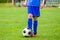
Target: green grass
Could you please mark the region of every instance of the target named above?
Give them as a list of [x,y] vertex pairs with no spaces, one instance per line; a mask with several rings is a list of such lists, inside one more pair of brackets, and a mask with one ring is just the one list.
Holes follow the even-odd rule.
[[27,27],[27,17],[28,19],[27,13],[27,9],[23,7],[19,8],[12,7],[10,8],[0,8],[0,40],[60,40],[60,9],[58,8],[51,8],[41,9],[41,16],[37,19],[39,20],[38,24],[39,22],[38,29],[38,36],[37,37],[27,38],[23,37],[22,34],[22,30]]
[[6,7],[13,7],[15,6],[11,4],[13,3],[0,3],[0,7],[3,7],[1,8]]

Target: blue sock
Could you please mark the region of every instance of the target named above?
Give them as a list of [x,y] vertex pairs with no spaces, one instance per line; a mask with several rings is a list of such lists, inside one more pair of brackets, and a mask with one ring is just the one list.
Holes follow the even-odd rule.
[[37,29],[38,21],[36,20],[34,20],[34,26],[33,24],[34,28],[34,34],[37,34]]
[[28,18],[28,28],[32,30],[32,18]]

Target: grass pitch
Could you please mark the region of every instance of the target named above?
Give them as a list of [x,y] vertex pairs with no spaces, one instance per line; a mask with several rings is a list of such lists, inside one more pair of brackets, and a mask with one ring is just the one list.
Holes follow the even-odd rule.
[[60,9],[58,8],[51,8],[41,9],[41,16],[37,19],[39,20],[38,24],[39,22],[38,27],[38,36],[37,37],[27,38],[23,37],[22,34],[22,30],[27,27],[27,21],[28,15],[27,17],[28,13],[27,15],[27,9],[25,7],[17,8],[13,7],[11,8],[0,8],[0,40],[60,40]]

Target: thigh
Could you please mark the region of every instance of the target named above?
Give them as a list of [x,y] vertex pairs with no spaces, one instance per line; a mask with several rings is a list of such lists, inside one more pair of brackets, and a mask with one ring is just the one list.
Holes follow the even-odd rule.
[[28,6],[27,8],[28,10],[28,14],[32,14],[33,16],[32,11],[33,11],[31,6]]
[[40,14],[40,7],[33,7],[33,12],[32,10],[33,16],[38,16],[39,18]]

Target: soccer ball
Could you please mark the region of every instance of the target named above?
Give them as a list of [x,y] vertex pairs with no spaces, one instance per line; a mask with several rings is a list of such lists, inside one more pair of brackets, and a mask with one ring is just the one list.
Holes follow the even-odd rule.
[[31,31],[29,28],[24,28],[22,32],[23,36],[26,37],[30,37],[32,32]]

